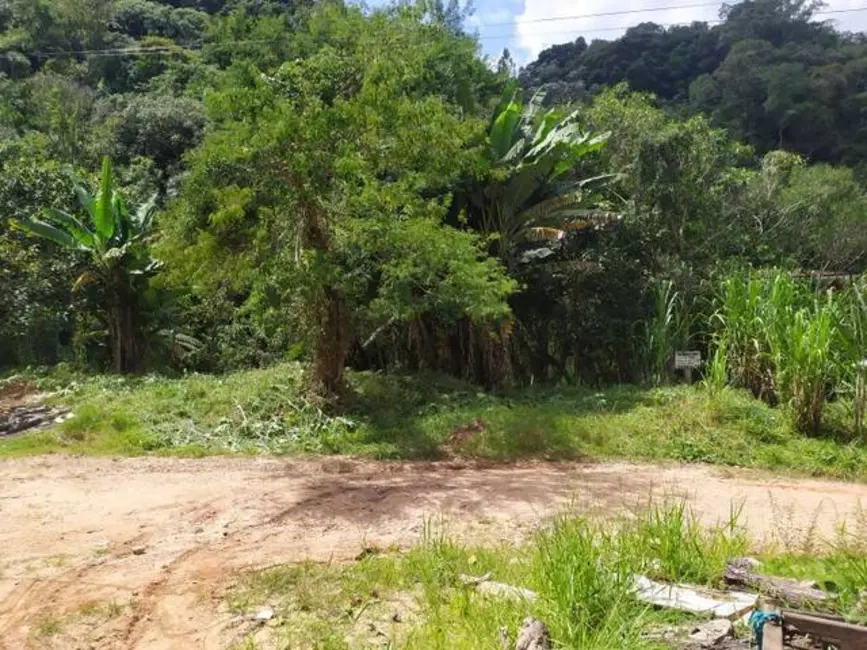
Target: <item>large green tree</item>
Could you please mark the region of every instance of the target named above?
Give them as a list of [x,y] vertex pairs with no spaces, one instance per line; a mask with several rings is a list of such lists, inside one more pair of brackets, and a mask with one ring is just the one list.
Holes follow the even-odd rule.
[[[429,311],[447,317],[493,318],[507,314],[505,298],[513,287],[494,260],[486,258],[474,235],[444,225],[449,198],[443,190],[477,157],[470,144],[480,124],[460,114],[456,73],[466,42],[441,25],[423,23],[415,9],[406,9],[366,17],[358,10],[323,6],[313,18],[304,37],[314,51],[304,58],[284,63],[272,76],[239,69],[236,82],[211,100],[211,107],[220,124],[191,159],[192,173],[171,216],[166,252],[201,294],[229,284],[262,312],[277,310],[308,341],[313,362],[311,380],[318,391],[331,396],[342,392],[344,368],[350,349],[393,323],[410,321]],[[454,43],[453,61],[439,59],[448,43]]]

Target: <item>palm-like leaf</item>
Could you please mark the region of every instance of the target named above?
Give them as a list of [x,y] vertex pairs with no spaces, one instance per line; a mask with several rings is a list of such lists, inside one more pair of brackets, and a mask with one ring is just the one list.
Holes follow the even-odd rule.
[[62,229],[74,238],[78,244],[77,248],[88,250],[92,249],[94,245],[94,240],[93,235],[77,218],[62,210],[54,208],[47,208],[45,212],[45,216],[48,221]]
[[[559,182],[581,163],[582,158],[604,146],[609,134],[589,134],[581,128],[579,111],[568,114],[556,109],[544,110],[544,93],[536,93],[525,105],[518,90],[511,85],[506,91],[491,122],[489,134],[489,176],[486,181],[467,190],[458,202],[469,206],[471,222],[497,242],[502,259],[508,263],[514,262],[515,244],[520,241],[561,240],[568,231],[587,227],[592,221],[583,217],[581,209],[593,196],[584,186],[611,177],[606,175],[569,183]],[[530,255],[524,249],[523,258],[543,258]]]
[[515,137],[515,130],[521,118],[522,112],[522,107],[520,103],[516,101],[511,101],[495,120],[490,135],[491,145],[495,158],[499,159],[504,157],[509,153],[512,148]]
[[90,193],[86,187],[80,180],[73,176],[73,188],[82,209],[89,215],[91,222],[95,221],[95,216],[96,212],[95,208],[96,200],[94,196]]
[[150,199],[139,207],[134,216],[134,224],[138,235],[145,235],[149,234],[153,227],[154,218],[157,211],[157,203],[158,195],[154,194]]
[[66,248],[77,250],[86,250],[76,239],[73,235],[63,229],[36,219],[26,219],[18,222],[18,226],[25,231],[56,243]]
[[114,236],[117,225],[113,208],[114,198],[112,170],[110,161],[107,157],[103,158],[100,187],[96,200],[93,214],[95,231],[103,241],[107,241]]

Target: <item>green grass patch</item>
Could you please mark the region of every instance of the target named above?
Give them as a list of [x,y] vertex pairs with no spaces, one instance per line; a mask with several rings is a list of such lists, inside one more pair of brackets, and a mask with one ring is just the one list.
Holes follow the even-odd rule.
[[[750,546],[738,523],[738,513],[714,528],[701,528],[680,504],[643,510],[633,517],[606,523],[567,514],[523,545],[486,548],[460,547],[429,525],[419,545],[406,552],[370,556],[351,564],[303,564],[277,567],[245,576],[227,597],[231,611],[241,615],[254,613],[266,603],[276,610],[275,626],[269,630],[276,647],[354,648],[376,647],[463,650],[498,647],[501,628],[514,634],[526,616],[535,616],[549,625],[556,648],[636,650],[669,647],[647,632],[674,624],[688,628],[697,619],[682,613],[651,608],[635,599],[631,586],[636,573],[660,580],[713,587],[720,586],[727,559],[748,553]],[[860,621],[858,593],[864,587],[864,541],[859,546],[832,544],[813,556],[787,551],[760,557],[763,572],[813,579],[838,596],[828,610]],[[534,602],[490,599],[460,578],[488,574],[496,581],[534,591],[539,598]],[[257,648],[251,636],[237,647]]]
[[[822,436],[808,437],[794,431],[785,410],[770,408],[744,392],[729,390],[709,392],[700,387],[680,386],[654,389],[626,386],[597,390],[575,387],[532,389],[502,394],[486,393],[460,381],[437,375],[386,375],[350,372],[352,397],[341,417],[330,415],[302,397],[302,365],[287,364],[221,376],[190,375],[182,378],[51,375],[36,379],[41,389],[55,393],[49,401],[71,407],[76,416],[53,430],[0,441],[0,455],[20,455],[61,451],[86,454],[151,454],[196,455],[228,453],[253,454],[350,454],[382,459],[438,459],[448,454],[499,461],[533,458],[669,460],[792,471],[800,474],[867,480],[867,443],[846,435],[847,404],[832,403],[825,418],[827,427]],[[485,429],[461,446],[444,451],[452,431],[478,419],[484,420]]]

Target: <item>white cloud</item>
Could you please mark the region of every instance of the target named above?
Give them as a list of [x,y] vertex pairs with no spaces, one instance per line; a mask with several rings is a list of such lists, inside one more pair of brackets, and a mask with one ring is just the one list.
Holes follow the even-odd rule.
[[[635,0],[622,4],[615,4],[607,0],[586,0],[580,4],[570,0],[524,0],[523,11],[516,16],[515,35],[512,45],[516,59],[524,64],[535,59],[542,50],[554,44],[569,42],[582,35],[589,42],[595,39],[612,40],[623,34],[627,28],[642,22],[653,22],[664,25],[717,20],[719,12],[718,6],[697,7],[688,5],[704,4],[706,0]],[[838,29],[849,31],[867,30],[867,10],[839,14],[829,13],[816,18],[823,20],[832,20]],[[827,6],[823,12],[864,7],[863,0],[827,0]],[[619,11],[635,12],[626,14],[567,19],[571,16],[617,12]]]

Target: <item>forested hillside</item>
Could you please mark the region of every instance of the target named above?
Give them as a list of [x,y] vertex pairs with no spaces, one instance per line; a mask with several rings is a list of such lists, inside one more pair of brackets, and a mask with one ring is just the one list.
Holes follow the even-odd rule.
[[845,12],[839,13],[807,0],[754,0],[723,5],[719,24],[698,23],[667,27],[648,22],[637,25],[615,40],[586,42],[584,38],[546,50],[522,72],[522,81],[530,87],[549,87],[561,99],[583,99],[603,87],[625,82],[634,90],[650,92],[681,113],[704,113],[736,138],[753,144],[760,152],[780,148],[796,152],[814,161],[861,165],[867,152],[867,130],[864,123],[867,104],[867,42],[863,34],[838,32],[828,21],[846,18]]
[[[716,381],[748,387],[769,402],[794,399],[821,407],[829,383],[848,391],[857,381],[854,360],[863,358],[865,313],[858,275],[867,267],[867,198],[859,175],[864,44],[809,21],[809,9],[769,0],[735,6],[721,26],[665,29],[642,25],[614,43],[573,44],[548,51],[517,80],[488,64],[476,39],[462,31],[459,4],[422,1],[371,12],[339,2],[94,0],[7,0],[0,4],[0,167],[0,367],[64,363],[83,369],[125,372],[229,371],[289,360],[309,361],[309,384],[319,395],[341,396],[345,369],[443,372],[490,387],[552,382],[597,384],[671,380],[673,351],[688,345],[716,358]],[[818,337],[824,354],[807,391],[787,363],[803,352],[781,346]],[[748,294],[745,330],[729,331],[735,301]],[[837,277],[827,304],[816,271]],[[777,323],[776,336],[751,332],[759,318]],[[519,86],[554,86],[548,98]]]

